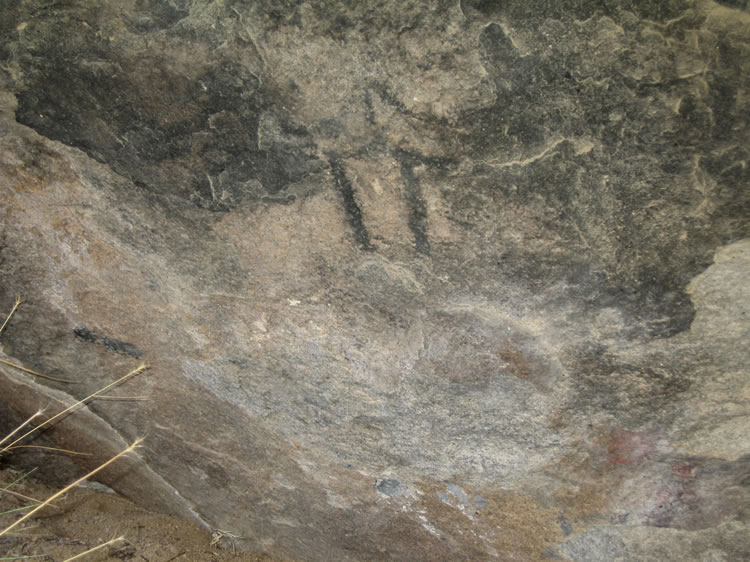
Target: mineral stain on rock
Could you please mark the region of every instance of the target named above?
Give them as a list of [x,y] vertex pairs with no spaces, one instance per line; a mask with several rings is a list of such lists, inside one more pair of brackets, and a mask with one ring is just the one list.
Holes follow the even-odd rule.
[[385,478],[376,480],[375,487],[377,491],[385,495],[393,497],[396,496],[402,496],[409,493],[409,488],[396,479],[390,478]]

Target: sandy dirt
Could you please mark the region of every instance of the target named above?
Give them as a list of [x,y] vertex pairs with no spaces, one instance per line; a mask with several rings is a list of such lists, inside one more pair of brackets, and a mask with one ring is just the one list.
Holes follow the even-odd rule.
[[[84,560],[88,562],[125,560],[153,562],[226,561],[271,561],[276,559],[257,554],[233,552],[232,537],[217,533],[213,535],[192,522],[166,515],[149,512],[114,494],[87,488],[77,488],[55,502],[55,507],[47,507],[9,533],[0,537],[0,560],[25,559],[61,562],[116,537],[125,537],[122,541],[75,560]],[[21,498],[3,489],[0,493],[0,531],[9,526],[27,511],[9,511],[35,504],[33,500]],[[12,492],[39,500],[45,499],[57,491],[30,476],[8,488]],[[24,475],[20,469],[4,468],[0,473],[0,490]]]

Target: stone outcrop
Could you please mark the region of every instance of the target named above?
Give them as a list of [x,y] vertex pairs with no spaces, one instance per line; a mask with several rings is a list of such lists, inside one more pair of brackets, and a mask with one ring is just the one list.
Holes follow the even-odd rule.
[[140,460],[104,476],[108,485],[142,505],[165,509],[245,537],[244,548],[309,560],[534,560],[735,560],[748,558],[750,487],[750,284],[750,102],[750,16],[744,2],[668,1],[591,1],[280,2],[107,0],[42,3],[11,0],[0,6],[0,245],[1,301],[8,310],[18,292],[29,298],[0,341],[5,358],[79,384],[40,380],[2,367],[0,397],[15,415],[28,415],[41,405],[81,398],[146,360],[153,368],[123,392],[150,395],[148,402],[94,402],[84,416],[68,418],[50,433],[54,440],[105,454],[146,433]]

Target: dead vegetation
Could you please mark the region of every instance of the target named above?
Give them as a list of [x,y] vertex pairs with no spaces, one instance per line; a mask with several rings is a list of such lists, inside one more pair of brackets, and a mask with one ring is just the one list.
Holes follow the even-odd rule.
[[[39,423],[34,423],[40,418],[44,417],[44,411],[40,409],[7,435],[0,440],[0,456],[22,447],[33,447],[71,455],[88,454],[80,452],[28,444],[34,435],[44,428],[51,426],[61,419],[100,396],[146,370],[148,365],[143,364],[130,372],[43,421]],[[0,517],[21,515],[15,521],[0,528],[0,537],[15,534],[22,536],[25,529],[24,524],[33,517],[70,491],[125,455],[135,450],[143,440],[138,438],[136,441],[94,469],[57,492],[42,500],[37,499],[18,493],[12,489],[22,478],[6,485],[0,490],[21,500],[22,506],[0,513]],[[68,380],[46,375],[9,361],[0,358],[1,363],[27,374],[59,382],[73,382]],[[119,542],[125,541],[125,537],[117,537],[68,558],[65,562],[76,560]],[[0,328],[0,336],[5,331],[23,301],[18,296],[11,310]],[[22,554],[16,555],[10,553],[1,560],[17,560],[35,558],[40,556]]]

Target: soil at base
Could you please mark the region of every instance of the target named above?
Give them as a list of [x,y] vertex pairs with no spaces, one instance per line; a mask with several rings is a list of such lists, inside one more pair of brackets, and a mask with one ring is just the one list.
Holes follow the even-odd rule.
[[[87,488],[76,488],[55,502],[55,507],[47,507],[12,531],[0,538],[0,559],[6,560],[15,558],[61,562],[116,537],[125,539],[82,558],[88,562],[127,560],[153,562],[273,561],[277,559],[261,554],[233,552],[232,538],[227,534],[211,534],[194,523],[171,516],[147,511],[114,494]],[[5,529],[27,511],[6,512],[34,504],[33,500],[21,498],[4,490],[0,490],[0,530]],[[40,501],[57,492],[30,476],[10,487],[11,491]],[[13,468],[0,469],[0,489],[4,488],[25,474]]]

